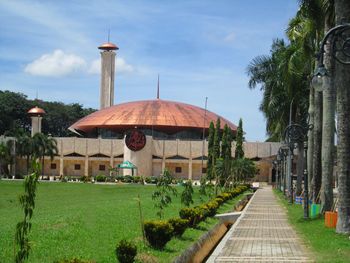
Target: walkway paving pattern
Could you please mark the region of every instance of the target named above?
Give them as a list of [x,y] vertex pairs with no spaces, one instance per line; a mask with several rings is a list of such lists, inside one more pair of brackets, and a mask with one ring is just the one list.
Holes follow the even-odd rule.
[[214,262],[313,262],[307,253],[305,248],[288,222],[285,209],[278,203],[272,191],[271,187],[265,187],[257,191],[239,218],[222,240],[213,253],[207,262],[213,263]]

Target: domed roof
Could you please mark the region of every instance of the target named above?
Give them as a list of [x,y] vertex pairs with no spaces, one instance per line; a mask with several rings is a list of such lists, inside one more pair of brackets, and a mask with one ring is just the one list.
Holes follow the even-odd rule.
[[215,121],[220,117],[222,129],[226,123],[235,132],[237,128],[233,123],[210,111],[206,111],[206,122],[204,123],[205,110],[199,107],[193,105],[177,102],[157,99],[155,100],[135,101],[133,102],[123,103],[99,110],[81,119],[68,128],[73,131],[82,131],[87,133],[91,131],[95,128],[105,128],[115,130],[123,130],[136,127],[141,128],[152,128],[168,132],[176,132],[185,129],[199,129],[208,128],[210,121]]
[[115,44],[108,42],[106,43],[105,43],[99,46],[98,49],[105,50],[117,50],[119,49]]
[[42,115],[46,113],[44,110],[36,106],[34,108],[30,109],[27,113],[31,115]]

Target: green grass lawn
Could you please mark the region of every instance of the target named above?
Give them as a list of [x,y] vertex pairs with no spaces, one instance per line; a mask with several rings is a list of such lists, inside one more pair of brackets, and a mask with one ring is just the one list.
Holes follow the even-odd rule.
[[294,226],[299,235],[303,239],[315,258],[316,262],[350,262],[350,242],[349,235],[344,235],[336,234],[334,229],[326,228],[324,225],[324,218],[322,217],[314,219],[306,220],[303,219],[303,209],[301,205],[289,204],[284,198],[281,192],[275,191],[280,200],[287,209],[289,222]]
[[[200,224],[198,229],[187,229],[181,239],[172,239],[167,245],[164,251],[158,251],[143,245],[140,227],[139,212],[136,197],[140,195],[144,219],[157,219],[156,212],[151,196],[155,186],[129,185],[106,185],[75,183],[39,183],[37,194],[36,205],[32,221],[33,225],[30,240],[32,244],[32,250],[30,254],[29,262],[52,262],[56,260],[78,257],[99,262],[116,262],[114,251],[116,243],[123,238],[135,241],[144,262],[146,258],[155,259],[159,262],[169,262],[214,225],[218,223],[216,219],[208,219]],[[16,223],[20,221],[23,214],[18,201],[18,195],[23,192],[23,182],[0,181],[0,263],[14,262],[14,236]],[[173,203],[165,211],[165,218],[176,217],[181,206],[179,194],[178,197],[173,199]],[[220,212],[229,211],[239,197],[220,207]],[[196,204],[201,203],[197,191],[194,197]],[[179,191],[183,190],[179,187]]]

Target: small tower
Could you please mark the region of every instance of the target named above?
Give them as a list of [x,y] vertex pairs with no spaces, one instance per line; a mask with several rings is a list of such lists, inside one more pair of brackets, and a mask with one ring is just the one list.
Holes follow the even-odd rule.
[[45,113],[46,112],[42,109],[36,106],[28,111],[29,116],[30,116],[32,121],[31,130],[31,134],[32,138],[36,133],[41,133],[41,127],[42,117]]
[[115,59],[116,53],[113,51],[119,49],[115,44],[108,42],[98,47],[101,51],[101,76],[100,99],[100,109],[112,106],[114,103],[114,87],[115,65]]

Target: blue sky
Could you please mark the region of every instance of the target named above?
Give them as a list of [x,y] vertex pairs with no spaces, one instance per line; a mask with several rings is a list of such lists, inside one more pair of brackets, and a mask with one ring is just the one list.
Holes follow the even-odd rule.
[[81,0],[63,1],[20,1],[2,0],[0,6],[0,89],[21,92],[34,99],[38,91],[40,99],[69,103],[78,102],[87,107],[98,108],[100,77],[98,72],[100,55],[97,46],[106,42],[109,28],[111,41],[119,46],[116,65],[115,103],[155,98],[158,72],[160,76],[160,98],[168,100],[179,101],[204,107],[205,97],[208,97],[208,109],[236,123],[242,117],[247,141],[265,141],[265,121],[258,109],[262,96],[260,90],[248,90],[246,70],[248,63],[256,56],[268,53],[273,39],[283,37],[288,21],[297,12],[297,1],[265,0],[146,0],[85,1]]

